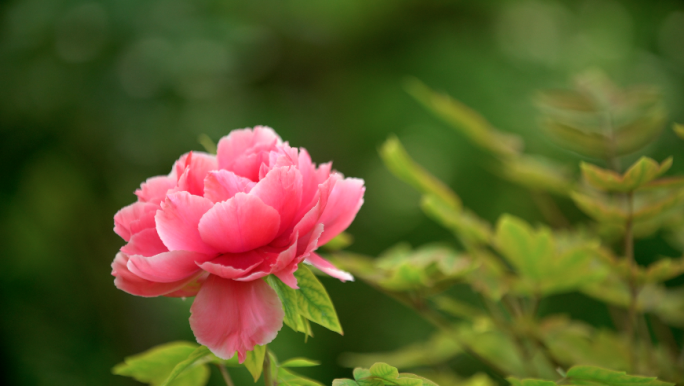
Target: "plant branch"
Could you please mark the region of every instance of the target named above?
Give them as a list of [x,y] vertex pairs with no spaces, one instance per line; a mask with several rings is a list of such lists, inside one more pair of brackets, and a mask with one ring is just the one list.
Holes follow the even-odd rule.
[[635,276],[636,264],[634,254],[633,219],[633,201],[634,193],[629,191],[626,195],[627,211],[627,217],[625,226],[624,245],[624,254],[625,258],[629,264],[629,276],[628,280],[630,295],[630,301],[628,311],[628,317],[626,331],[630,347],[630,353],[629,358],[631,371],[636,371],[636,363],[637,359],[636,352],[636,339],[635,335],[638,326],[637,313],[638,288],[636,283]]
[[267,349],[264,357],[263,368],[263,372],[264,382],[265,386],[275,386],[275,384],[273,380],[273,374],[271,374],[271,369],[270,356],[268,351]]
[[223,364],[216,364],[216,365],[219,369],[224,381],[227,386],[234,386],[234,384],[226,368]]

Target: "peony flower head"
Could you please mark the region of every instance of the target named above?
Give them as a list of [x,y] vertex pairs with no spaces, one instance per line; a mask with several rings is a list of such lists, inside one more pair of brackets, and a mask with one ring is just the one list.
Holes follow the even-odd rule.
[[175,162],[169,175],[149,178],[136,192],[138,201],[122,209],[114,216],[115,232],[126,241],[112,264],[116,287],[137,296],[196,297],[191,308],[190,325],[198,342],[208,347],[217,356],[228,359],[237,351],[242,363],[246,352],[273,340],[283,324],[283,308],[275,292],[262,278],[272,274],[294,289],[298,288],[294,273],[304,260],[341,281],[353,280],[351,275],[338,269],[315,253],[317,249],[348,227],[363,204],[364,180],[344,177],[331,169],[330,162],[316,167],[305,149],[292,148],[268,127],[257,126],[253,129],[235,130],[219,141],[216,156],[200,152],[188,152]]

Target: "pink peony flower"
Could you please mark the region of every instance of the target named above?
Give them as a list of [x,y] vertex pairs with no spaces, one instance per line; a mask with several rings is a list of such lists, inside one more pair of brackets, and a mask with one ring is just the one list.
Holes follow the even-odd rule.
[[344,177],[331,169],[330,162],[316,167],[305,149],[292,148],[270,128],[258,126],[253,129],[235,130],[219,141],[217,156],[191,151],[176,161],[169,175],[149,178],[136,192],[138,201],[120,210],[115,216],[115,232],[126,241],[112,264],[116,287],[137,296],[196,297],[191,308],[190,325],[198,342],[209,347],[216,356],[227,359],[237,352],[242,363],[246,352],[273,340],[283,324],[283,308],[275,292],[262,278],[272,273],[292,288],[298,288],[294,274],[302,260],[343,281],[354,279],[351,275],[338,269],[313,251],[348,227],[363,203],[364,180]]

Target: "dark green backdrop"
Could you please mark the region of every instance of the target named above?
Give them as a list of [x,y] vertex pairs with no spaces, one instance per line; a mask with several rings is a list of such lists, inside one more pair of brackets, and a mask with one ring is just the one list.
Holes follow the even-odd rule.
[[[306,147],[316,162],[330,161],[344,174],[366,179],[366,203],[349,231],[356,237],[353,251],[374,255],[403,239],[415,246],[429,241],[449,240],[449,233],[430,223],[417,208],[418,195],[384,170],[375,150],[390,133],[396,133],[416,159],[454,188],[466,204],[491,221],[506,210],[534,222],[540,217],[524,190],[494,177],[485,158],[459,135],[421,109],[402,89],[403,77],[412,75],[476,108],[501,129],[524,135],[528,150],[576,163],[576,157],[553,146],[538,132],[531,98],[539,88],[566,87],[574,73],[592,67],[601,68],[621,84],[654,83],[662,88],[673,119],[684,122],[684,5],[676,1],[616,1],[266,0],[18,0],[0,2],[0,255],[1,322],[0,349],[0,378],[10,385],[122,385],[136,382],[110,374],[110,368],[125,357],[169,340],[194,339],[187,322],[191,300],[136,298],[114,288],[109,266],[122,241],[112,231],[114,212],[135,200],[132,193],[147,176],[166,174],[180,153],[202,149],[196,139],[203,133],[216,140],[235,128],[269,125],[293,145]],[[303,372],[325,383],[351,372],[336,365],[340,352],[388,350],[427,336],[431,328],[398,304],[360,283],[341,283],[324,278],[345,330],[343,337],[315,326],[316,337],[308,342],[285,328],[271,346],[281,359],[302,355],[322,360],[322,366]],[[682,146],[669,131],[647,153],[659,159],[674,153],[675,171],[684,171]],[[566,295],[566,304],[591,323],[606,323],[600,308],[582,297]],[[658,237],[638,243],[636,249],[672,253]],[[244,371],[234,374],[238,385],[251,384]],[[471,372],[469,361],[451,364]]]

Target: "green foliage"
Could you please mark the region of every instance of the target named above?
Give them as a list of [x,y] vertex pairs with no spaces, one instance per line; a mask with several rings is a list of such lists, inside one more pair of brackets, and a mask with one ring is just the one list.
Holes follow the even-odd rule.
[[304,358],[294,358],[279,364],[274,354],[270,351],[268,352],[270,368],[269,369],[270,374],[268,378],[274,382],[274,385],[291,386],[322,386],[321,383],[295,373],[287,368],[296,367],[306,367],[319,365],[317,362]]
[[606,274],[596,262],[599,246],[597,242],[590,240],[567,245],[557,242],[551,229],[543,227],[535,231],[522,220],[505,214],[498,222],[495,239],[496,247],[516,269],[523,279],[516,285],[518,290],[528,294],[546,294],[580,288],[584,284],[602,279]]
[[[607,167],[580,162],[581,176],[573,176],[569,167],[535,155],[522,154],[522,142],[497,130],[475,111],[413,79],[406,84],[410,94],[496,160],[494,173],[531,191],[531,198],[548,224],[531,226],[526,220],[503,213],[494,227],[461,204],[454,206],[442,193],[449,190],[410,159],[395,137],[390,138],[380,151],[390,171],[422,192],[421,207],[426,215],[452,232],[463,251],[453,247],[429,245],[413,249],[402,243],[373,259],[350,253],[336,253],[336,261],[363,280],[415,310],[439,330],[428,339],[382,353],[346,354],[340,360],[347,366],[367,366],[375,362],[390,362],[402,368],[448,368],[449,362],[468,355],[499,376],[508,378],[514,386],[554,386],[559,372],[567,375],[558,383],[577,385],[668,385],[655,377],[684,383],[684,372],[679,355],[681,344],[671,333],[671,327],[684,327],[684,287],[673,285],[684,272],[684,257],[649,257],[650,265],[638,265],[633,240],[666,231],[674,248],[684,252],[684,176],[661,177],[672,167],[672,156],[659,163],[644,155],[623,171],[620,157],[643,148],[658,136],[665,124],[665,110],[658,92],[647,87],[617,88],[604,76],[593,71],[577,78],[575,90],[544,92],[537,98],[543,129],[562,146],[580,154],[606,160]],[[604,303],[614,318],[615,329],[601,328],[562,315],[565,304],[552,305],[557,314],[540,317],[539,304],[553,301],[553,294],[579,292]],[[355,369],[355,380],[337,380],[338,385],[384,385],[385,379],[370,373],[372,369]],[[440,370],[446,384],[462,384],[458,376]],[[465,285],[477,297],[468,301],[453,296],[462,293]],[[420,177],[441,188],[432,190],[417,182]],[[397,374],[386,367],[377,367],[376,374],[386,369],[388,379]],[[675,131],[679,136],[684,130],[675,124]],[[567,210],[573,202],[579,211]],[[624,371],[649,377],[624,375]],[[591,219],[578,216],[582,211]]]
[[139,354],[125,358],[124,362],[111,369],[114,374],[132,377],[138,381],[154,386],[168,385],[173,386],[200,386],[205,385],[209,377],[209,369],[204,363],[198,364],[197,360],[201,357],[206,356],[210,353],[206,347],[187,342],[173,342],[158,346]]
[[383,145],[380,149],[380,154],[388,168],[398,177],[418,190],[426,194],[432,194],[438,197],[445,203],[454,209],[460,209],[461,205],[460,199],[449,188],[419,165],[412,160],[400,142],[396,137],[390,137]]
[[263,370],[264,360],[266,353],[266,347],[264,346],[256,345],[253,351],[247,352],[247,354],[244,363],[243,363],[254,379],[255,383],[259,379]]
[[354,379],[335,379],[332,386],[382,386],[386,385],[407,386],[437,386],[435,383],[423,377],[414,374],[406,373],[399,373],[397,369],[385,363],[378,362],[372,365],[369,369],[361,368],[355,368],[353,372]]
[[672,166],[672,157],[668,158],[661,164],[647,157],[642,157],[634,164],[622,175],[610,170],[603,169],[593,165],[583,162],[580,165],[585,180],[592,186],[600,190],[620,192],[629,192],[633,191],[663,174]]
[[[614,371],[598,367],[586,366],[574,366],[567,371],[562,381],[564,385],[591,386],[632,386],[636,385],[645,386],[674,386],[674,384],[660,381],[655,377],[648,377],[628,375],[624,372]],[[534,379],[526,379],[520,380],[512,377],[508,379],[513,386],[554,386],[556,382]]]
[[437,116],[445,121],[453,128],[460,132],[476,145],[495,154],[503,156],[514,156],[520,153],[522,146],[521,139],[515,135],[499,132],[482,116],[467,106],[447,95],[435,92],[417,79],[408,79],[405,83],[405,88],[409,93]]
[[324,287],[307,266],[301,265],[294,274],[300,289],[296,291],[297,295],[297,307],[299,314],[312,321],[337,333],[343,334],[336,312],[327,292]]

